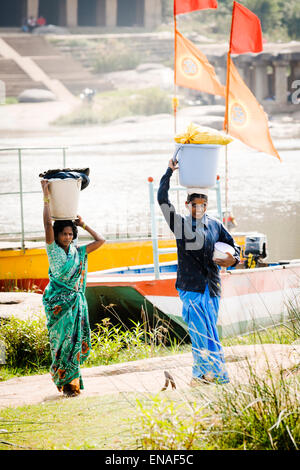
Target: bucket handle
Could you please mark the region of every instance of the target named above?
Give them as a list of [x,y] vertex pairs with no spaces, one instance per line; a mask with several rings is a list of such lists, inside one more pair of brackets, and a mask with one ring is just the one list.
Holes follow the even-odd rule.
[[175,164],[176,159],[177,160],[176,158],[179,151],[180,149],[181,151],[182,145],[180,145],[175,151],[173,156],[172,159]]

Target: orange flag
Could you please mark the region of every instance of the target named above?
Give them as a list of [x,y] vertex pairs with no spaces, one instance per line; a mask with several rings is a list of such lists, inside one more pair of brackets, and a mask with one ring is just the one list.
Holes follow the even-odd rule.
[[235,1],[233,3],[232,21],[230,43],[230,52],[233,54],[238,54],[250,52],[257,53],[263,51],[262,33],[260,20],[256,15],[244,6]]
[[224,129],[232,136],[237,138],[249,146],[262,152],[273,155],[282,161],[272,142],[269,130],[267,116],[263,109],[240,76],[231,58],[229,56],[228,65],[229,69],[228,76],[229,83],[228,98],[226,101],[226,109],[224,125]]
[[209,63],[205,55],[190,41],[175,29],[175,53],[174,78],[175,84],[183,87],[195,89],[211,94],[225,97],[225,88],[219,81],[215,73],[214,67]]
[[190,12],[197,10],[208,9],[216,9],[218,5],[217,4],[217,0],[174,0],[174,15],[177,15]]

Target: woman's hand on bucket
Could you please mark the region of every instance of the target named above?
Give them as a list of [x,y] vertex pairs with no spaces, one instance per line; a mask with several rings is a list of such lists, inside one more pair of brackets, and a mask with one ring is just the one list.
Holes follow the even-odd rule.
[[41,182],[42,189],[44,194],[44,196],[49,196],[49,181],[45,179],[42,179]]
[[83,221],[81,216],[79,215],[77,215],[77,219],[75,220],[75,224],[78,226],[83,227],[85,225]]
[[83,221],[81,216],[77,214],[77,220],[76,218],[75,223],[76,225],[81,227],[85,230],[94,238],[93,242],[86,245],[86,252],[87,254],[92,252],[101,247],[105,242],[106,241],[102,235],[96,232],[90,227],[86,225]]
[[172,169],[173,172],[174,170],[178,169],[178,166],[176,166],[178,162],[177,160],[173,161],[175,160],[171,159],[170,158],[168,166]]

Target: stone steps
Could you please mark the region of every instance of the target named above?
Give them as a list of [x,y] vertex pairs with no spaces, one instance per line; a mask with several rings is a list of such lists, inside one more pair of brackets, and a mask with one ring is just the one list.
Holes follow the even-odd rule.
[[50,77],[55,79],[62,80],[65,78],[69,79],[76,78],[86,79],[90,78],[90,74],[80,63],[75,61],[71,58],[67,56],[55,57],[38,57],[34,59],[35,63]]
[[[138,38],[122,37],[122,42],[133,54],[137,54],[140,58],[141,63],[144,62],[150,62],[161,63],[173,59],[174,49],[174,40],[169,38],[163,39],[149,37],[145,42],[145,38]],[[64,43],[58,43],[56,47],[59,49],[62,54],[70,54],[75,60],[79,60],[85,68],[89,68],[92,66],[92,62],[97,58],[98,51],[97,50],[97,46],[100,40],[95,40],[93,46],[91,41],[90,43],[90,47],[82,45],[74,46],[70,47]],[[112,39],[118,40],[118,37]]]
[[16,36],[7,36],[4,38],[7,44],[15,50],[19,54],[22,56],[32,57],[39,56],[55,56],[60,55],[60,51],[56,48],[48,41],[43,37],[38,36],[24,35],[21,34]]
[[75,61],[71,56],[65,55],[53,57],[39,57],[35,58],[36,64],[52,79],[60,80],[69,90],[72,94],[78,95],[83,89],[87,87],[95,89],[98,91],[104,91],[113,88],[111,84],[104,80],[90,73],[88,69],[83,66],[79,61]]
[[41,88],[45,89],[45,86],[40,82],[33,81],[22,69],[14,60],[0,58],[0,80],[5,83],[7,97],[16,97],[23,91],[28,88]]
[[[15,36],[13,35],[3,37],[6,44],[24,61],[33,61],[31,69],[35,63],[49,80],[58,80],[73,94],[77,95],[86,87],[94,88],[98,91],[102,91],[113,88],[111,84],[90,73],[88,69],[83,66],[80,61],[75,60],[70,54],[63,53],[56,47],[47,41],[44,37],[20,34]],[[6,96],[17,96],[23,91],[28,88],[47,88],[39,81],[32,80],[26,72],[16,63],[17,59],[12,55],[11,59],[0,57],[0,80],[4,80],[6,87]]]

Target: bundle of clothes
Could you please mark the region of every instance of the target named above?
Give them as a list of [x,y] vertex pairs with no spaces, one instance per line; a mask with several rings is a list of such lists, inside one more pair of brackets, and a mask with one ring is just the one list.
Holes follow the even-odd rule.
[[56,179],[61,179],[72,178],[77,179],[81,178],[82,180],[81,186],[81,190],[85,189],[89,184],[90,181],[89,176],[90,170],[89,168],[79,169],[75,169],[66,168],[62,169],[56,169],[48,170],[38,175],[42,178],[47,180]]
[[206,144],[223,145],[227,145],[234,140],[229,136],[221,133],[213,129],[209,129],[190,123],[187,128],[186,132],[175,135],[174,139],[177,143],[186,144]]

